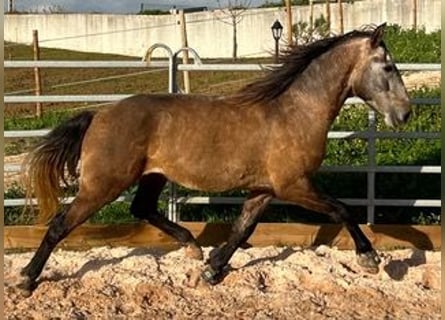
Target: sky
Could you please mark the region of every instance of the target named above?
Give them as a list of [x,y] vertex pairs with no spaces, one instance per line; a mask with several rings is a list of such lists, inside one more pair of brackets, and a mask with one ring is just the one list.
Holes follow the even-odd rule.
[[[137,13],[140,9],[142,2],[145,9],[160,9],[167,10],[175,6],[178,8],[203,6],[207,6],[209,9],[218,8],[218,2],[215,0],[120,0],[98,0],[94,1],[70,0],[14,0],[16,11],[41,12],[45,9],[52,8],[57,8],[57,11],[68,12],[89,12],[112,13]],[[254,7],[266,2],[265,0],[251,0],[251,6]],[[9,0],[4,0],[4,10],[7,11],[7,5]],[[222,7],[228,0],[221,0]],[[248,0],[238,0],[238,2],[248,2]],[[275,0],[276,2],[281,0]]]

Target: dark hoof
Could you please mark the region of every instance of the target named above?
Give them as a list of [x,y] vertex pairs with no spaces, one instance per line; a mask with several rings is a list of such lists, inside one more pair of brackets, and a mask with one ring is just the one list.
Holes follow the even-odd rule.
[[223,280],[224,276],[222,272],[215,271],[211,266],[207,266],[205,270],[201,273],[201,278],[206,282],[212,285],[215,285],[219,283]]
[[24,276],[22,275],[19,283],[15,286],[16,288],[17,293],[21,295],[22,297],[26,298],[31,296],[33,292],[37,287],[37,282],[33,280],[31,280],[28,276]]
[[210,261],[216,258],[215,257],[219,254],[220,249],[219,248],[216,248],[212,249],[209,253],[209,257],[205,260],[205,264],[209,264],[208,265],[212,262]]
[[209,254],[209,260],[212,259],[213,259],[219,254],[220,250],[220,248],[215,248],[211,250]]
[[357,262],[365,271],[370,273],[375,274],[379,272],[379,265],[381,261],[381,260],[376,251],[372,250],[372,251],[357,254]]

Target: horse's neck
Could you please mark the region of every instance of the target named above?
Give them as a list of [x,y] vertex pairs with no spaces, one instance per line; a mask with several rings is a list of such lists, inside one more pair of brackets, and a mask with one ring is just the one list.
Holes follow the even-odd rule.
[[299,77],[294,82],[289,89],[283,96],[283,106],[287,106],[295,112],[300,113],[308,113],[314,116],[319,120],[323,119],[330,124],[332,123],[351,91],[349,84],[349,79],[356,60],[353,56],[354,50],[344,48],[341,44],[339,47],[335,48],[313,61]]

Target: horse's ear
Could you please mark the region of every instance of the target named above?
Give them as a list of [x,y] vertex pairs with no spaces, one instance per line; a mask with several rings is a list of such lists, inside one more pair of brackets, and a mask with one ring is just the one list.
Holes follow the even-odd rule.
[[382,40],[384,35],[384,31],[386,27],[386,23],[382,23],[384,24],[379,25],[374,31],[371,37],[371,47],[373,48],[377,48],[380,44]]

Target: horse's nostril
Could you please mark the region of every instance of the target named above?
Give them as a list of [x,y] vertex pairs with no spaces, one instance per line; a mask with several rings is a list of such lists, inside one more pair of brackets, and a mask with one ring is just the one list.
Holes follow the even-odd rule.
[[403,122],[406,123],[409,119],[411,115],[411,111],[409,111],[405,113],[403,117]]

